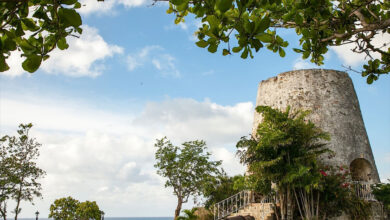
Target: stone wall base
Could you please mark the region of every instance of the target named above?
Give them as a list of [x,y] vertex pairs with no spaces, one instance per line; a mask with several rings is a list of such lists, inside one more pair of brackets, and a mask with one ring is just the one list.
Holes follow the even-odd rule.
[[254,217],[255,219],[256,220],[273,220],[273,216],[274,212],[272,205],[274,205],[271,203],[252,203],[246,207],[245,208],[240,210],[236,213],[235,213],[230,216],[245,216],[249,215]]
[[[382,204],[378,202],[369,202],[371,203],[372,211],[372,216],[367,220],[388,220],[387,215],[387,214],[383,208]],[[343,215],[335,218],[330,219],[333,220],[355,220],[351,218],[348,215],[344,214]]]

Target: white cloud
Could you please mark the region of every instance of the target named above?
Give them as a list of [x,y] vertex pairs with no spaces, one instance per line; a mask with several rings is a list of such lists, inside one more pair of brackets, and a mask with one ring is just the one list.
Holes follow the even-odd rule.
[[119,171],[117,175],[120,179],[127,179],[133,175],[137,175],[138,174],[134,172],[138,171],[136,169],[136,163],[134,162],[129,162],[122,166],[122,167]]
[[98,65],[96,63],[114,55],[123,53],[123,48],[116,45],[111,45],[104,41],[104,40],[98,33],[97,29],[87,26],[83,26],[83,33],[80,38],[68,38],[70,47],[66,50],[62,51],[59,50],[53,51],[50,59],[43,63],[42,68],[46,73],[60,73],[66,75],[78,77],[85,76],[95,77],[101,74],[104,67],[102,64]]
[[195,42],[199,40],[196,32],[204,23],[200,20],[199,19],[195,19],[193,20],[189,19],[185,21],[187,22],[181,22],[178,24],[172,24],[164,26],[164,29],[168,31],[170,31],[173,29],[177,29],[177,28],[187,33],[188,35],[188,39],[193,42]]
[[294,70],[305,69],[319,68],[318,66],[313,63],[311,63],[311,62],[307,60],[303,60],[302,58],[299,58],[294,61],[293,68]]
[[235,155],[235,151],[233,152],[228,150],[228,149],[221,147],[217,148],[215,148],[212,153],[213,153],[215,160],[222,160],[222,164],[226,172],[232,174],[242,174],[245,172],[245,168],[241,165],[240,164],[238,159]]
[[127,62],[127,66],[129,71],[133,71],[138,68],[148,65],[151,65],[155,67],[161,75],[168,76],[176,77],[180,77],[180,72],[176,66],[176,58],[171,55],[165,52],[164,53],[164,48],[156,45],[151,46],[146,46],[136,53],[128,55],[126,60]]
[[177,24],[172,24],[172,23],[169,25],[164,26],[164,29],[167,30],[171,30],[177,28],[177,27],[185,31],[187,31],[189,27],[189,25],[188,24],[184,22],[181,22]]
[[115,14],[115,8],[119,6],[123,6],[127,8],[141,7],[142,6],[150,5],[154,2],[151,0],[106,0],[102,1],[92,0],[81,0],[81,2],[83,6],[79,10],[81,14],[88,15],[93,13],[108,14]]
[[[114,55],[123,53],[123,49],[116,45],[111,45],[104,41],[104,40],[98,33],[98,29],[84,25],[83,28],[83,33],[80,38],[68,37],[67,40],[70,45],[68,49],[62,51],[58,49],[55,50],[50,53],[50,58],[42,63],[40,69],[49,74],[61,74],[73,77],[81,77],[86,76],[91,77],[95,77],[101,74],[105,67],[103,62],[106,58],[114,56]],[[9,60],[10,70],[4,73],[4,75],[11,76],[19,76],[26,72],[22,69],[21,64],[23,60],[18,52],[12,54]]]
[[204,72],[203,71],[202,75],[207,76],[215,74],[215,71],[213,70],[209,70]]
[[92,0],[81,0],[82,7],[79,10],[81,14],[87,15],[96,12],[107,14],[108,13],[113,13],[113,9],[116,4],[117,4],[117,0],[106,0],[102,1]]
[[150,5],[152,1],[144,0],[119,0],[118,3],[123,5],[124,6],[128,8],[135,7],[137,7],[145,5],[149,3]]
[[[191,99],[168,99],[164,101],[147,103],[140,114],[114,112],[110,110],[99,110],[81,103],[64,99],[60,101],[34,96],[11,97],[7,94],[3,94],[0,105],[1,134],[14,134],[18,123],[31,121],[35,124],[31,134],[42,144],[41,153],[38,164],[47,172],[47,176],[43,179],[43,200],[36,200],[36,207],[24,204],[22,215],[27,217],[38,209],[45,217],[49,209],[49,205],[57,198],[70,195],[80,200],[96,200],[108,216],[125,216],[130,213],[134,216],[143,216],[147,213],[152,216],[171,216],[176,202],[171,189],[164,189],[164,179],[157,175],[154,166],[154,145],[156,138],[167,136],[175,144],[197,139],[204,139],[215,160],[223,160],[223,166],[231,175],[244,172],[243,168],[234,156],[234,146],[240,137],[250,133],[253,114],[253,103],[240,103],[230,106],[219,105],[208,100],[201,102]],[[151,214],[150,207],[154,207]]]
[[184,22],[180,22],[178,25],[181,29],[186,30],[188,29],[188,25]]
[[[366,60],[366,54],[362,53],[361,54],[352,52],[352,48],[353,50],[355,48],[355,44],[349,44],[345,45],[332,47],[331,48],[343,62],[346,65],[350,66],[355,67],[362,64],[367,61]],[[377,34],[371,43],[375,46],[378,47],[382,47],[385,43],[388,45],[381,49],[386,50],[390,45],[390,34],[386,33],[384,34]],[[377,59],[381,57],[379,53],[372,53],[373,58]]]
[[250,133],[249,129],[254,116],[250,113],[254,108],[252,103],[239,103],[233,106],[222,106],[211,102],[207,100],[203,102],[199,102],[192,99],[173,99],[162,102],[151,102],[147,104],[141,116],[135,119],[134,123],[138,125],[148,124],[148,129],[154,129],[157,131],[163,130],[165,135],[169,137],[173,137],[180,142],[186,141],[190,137],[206,140],[212,146],[222,146],[221,143],[234,143],[242,136]]
[[22,67],[22,65],[21,65],[24,59],[21,56],[21,52],[17,51],[13,52],[12,52],[10,57],[7,60],[7,62],[10,68],[8,71],[4,72],[1,73],[1,75],[9,76],[10,77],[14,77],[24,75],[22,74],[26,73]]
[[377,158],[377,162],[379,170],[381,170],[382,167],[382,171],[380,176],[381,178],[381,182],[390,183],[390,170],[388,169],[387,169],[390,164],[390,153],[386,153],[382,155],[382,157]]
[[147,46],[143,48],[137,53],[132,55],[128,55],[127,58],[127,62],[128,70],[131,71],[135,70],[135,69],[144,65],[149,61],[149,54],[153,51],[160,51],[163,49],[159,46],[155,45],[151,46]]

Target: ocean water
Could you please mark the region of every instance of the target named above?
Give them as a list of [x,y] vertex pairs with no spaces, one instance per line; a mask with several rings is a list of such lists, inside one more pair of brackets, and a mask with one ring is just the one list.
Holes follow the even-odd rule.
[[[173,220],[173,217],[105,217],[104,220]],[[18,218],[21,220],[35,220],[35,218]],[[52,219],[46,218],[39,218],[39,220],[50,220]]]

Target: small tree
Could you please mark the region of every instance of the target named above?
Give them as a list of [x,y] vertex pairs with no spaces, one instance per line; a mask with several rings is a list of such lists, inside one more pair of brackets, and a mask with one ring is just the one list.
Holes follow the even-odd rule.
[[51,203],[50,209],[49,218],[53,218],[55,220],[72,220],[76,219],[76,211],[80,203],[79,201],[69,196],[69,197],[64,198],[56,199],[52,205]]
[[53,218],[55,220],[101,220],[102,213],[105,213],[99,209],[99,207],[95,201],[91,202],[87,201],[81,203],[77,200],[69,196],[69,197],[57,199],[50,207],[49,218]]
[[196,206],[195,208],[190,209],[192,210],[185,209],[187,210],[183,210],[184,216],[180,216],[176,219],[179,220],[197,220],[198,218],[198,217],[195,213],[197,210]]
[[95,201],[91,202],[90,201],[86,201],[79,204],[77,210],[76,209],[76,214],[80,220],[101,220],[102,211],[99,208],[99,207]]
[[176,195],[178,201],[174,216],[175,220],[179,215],[181,210],[182,204],[188,201],[189,196],[195,196],[200,195],[205,184],[212,179],[209,177],[220,173],[218,167],[221,163],[221,161],[210,161],[209,157],[212,155],[208,152],[205,152],[206,148],[206,143],[203,141],[194,141],[184,142],[181,147],[175,146],[165,137],[157,141],[155,145],[157,149],[155,156],[156,160],[155,166],[158,170],[157,173],[162,176],[167,178],[165,185],[165,187],[173,187],[174,195]]
[[[258,125],[256,136],[251,139],[244,137],[237,143],[238,153],[242,163],[248,165],[249,176],[261,183],[274,183],[279,196],[280,208],[280,215],[282,219],[293,219],[293,205],[295,189],[307,186],[314,185],[320,181],[319,171],[317,159],[321,154],[329,151],[321,141],[325,140],[329,140],[329,136],[311,122],[304,120],[308,113],[304,111],[290,112],[290,106],[283,112],[267,106],[258,106],[256,109],[258,113],[262,114],[264,120]],[[301,213],[302,218],[308,215]],[[319,198],[317,194],[316,201]],[[305,183],[308,185],[301,185]]]
[[0,214],[3,220],[6,220],[7,216],[7,202],[15,191],[17,182],[17,178],[15,168],[16,168],[14,159],[11,155],[12,151],[9,145],[5,144],[6,140],[6,136],[0,140],[1,144],[0,153]]
[[232,177],[227,176],[225,172],[221,174],[216,177],[211,179],[205,186],[202,195],[205,199],[204,206],[208,209],[214,205],[216,203],[221,201],[225,199],[229,196],[233,195],[245,189],[244,178],[245,177],[241,175],[237,175]]
[[39,156],[39,147],[42,145],[34,139],[29,137],[29,131],[33,125],[31,124],[20,124],[18,132],[19,136],[4,136],[1,140],[1,151],[0,155],[2,160],[2,169],[0,169],[0,181],[4,184],[1,190],[1,213],[4,219],[6,219],[7,211],[7,199],[14,199],[16,203],[16,206],[14,210],[15,216],[15,220],[17,220],[18,216],[21,211],[20,202],[24,200],[27,201],[32,202],[34,197],[41,197],[41,184],[37,180],[45,175],[45,171],[44,171],[38,167],[35,161]]

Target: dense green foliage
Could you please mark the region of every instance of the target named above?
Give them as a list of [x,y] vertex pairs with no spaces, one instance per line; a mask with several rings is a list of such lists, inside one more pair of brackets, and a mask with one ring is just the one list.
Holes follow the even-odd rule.
[[179,220],[197,220],[198,218],[198,216],[194,213],[198,210],[197,209],[196,207],[190,210],[186,209],[182,211],[184,214],[184,216],[180,216],[176,219]]
[[[389,42],[384,45],[376,45],[372,43],[374,37],[382,33],[390,33],[390,1],[376,0],[369,1],[363,0],[343,1],[333,0],[192,0],[154,0],[158,1],[170,1],[170,6],[167,12],[176,14],[176,23],[181,22],[190,13],[201,19],[203,23],[197,32],[199,40],[196,44],[212,53],[216,52],[221,44],[226,44],[221,54],[241,53],[241,58],[253,57],[253,51],[258,52],[264,47],[274,52],[278,52],[282,58],[286,55],[285,48],[290,44],[277,34],[278,28],[294,28],[299,38],[300,48],[294,48],[294,52],[301,53],[303,59],[311,58],[311,62],[321,65],[330,46],[338,46],[348,44],[354,44],[353,52],[367,55],[368,61],[363,67],[362,76],[367,78],[367,82],[371,83],[383,74],[388,74],[390,70],[390,48],[386,49]],[[49,58],[49,53],[56,48],[63,50],[69,48],[66,40],[68,36],[79,36],[82,32],[81,26],[82,21],[77,9],[82,6],[78,0],[0,0],[0,39],[0,72],[8,70],[7,59],[12,51],[20,50],[26,59],[21,65],[26,71],[33,72],[37,70],[43,61]],[[374,58],[374,53],[380,54],[380,59]],[[234,45],[229,45],[234,38]]]
[[57,199],[50,207],[49,218],[53,218],[55,220],[101,220],[103,212],[99,208],[99,207],[95,201],[91,202],[89,201],[81,202],[81,203],[77,200],[69,196],[69,197]]
[[39,149],[41,144],[29,136],[29,132],[33,125],[31,124],[20,124],[17,132],[19,136],[3,136],[0,140],[0,213],[3,219],[5,220],[7,216],[7,203],[10,199],[14,200],[16,205],[13,211],[15,215],[14,219],[17,220],[21,210],[20,205],[21,201],[33,202],[34,197],[41,197],[41,184],[37,181],[46,174],[43,170],[38,167],[35,161],[39,156]]
[[91,202],[90,201],[86,201],[79,204],[76,210],[76,214],[79,220],[101,220],[102,211],[99,208],[99,207],[95,201]]
[[[279,213],[282,219],[293,219],[293,196],[297,193],[294,189],[303,189],[303,193],[308,192],[312,186],[316,187],[321,179],[317,158],[321,155],[330,151],[325,148],[324,140],[329,140],[329,135],[317,127],[312,122],[304,120],[308,113],[303,111],[291,112],[289,107],[283,112],[267,106],[259,106],[255,109],[262,115],[263,119],[257,129],[256,137],[249,139],[243,137],[237,144],[237,146],[242,163],[248,165],[248,175],[260,182],[271,183],[275,184],[274,190],[278,192],[280,207]],[[308,216],[302,213],[301,216]]]
[[205,198],[204,206],[208,209],[214,205],[214,204],[223,200],[230,196],[231,196],[245,189],[246,189],[245,180],[244,181],[244,176],[240,175],[238,175],[231,177],[227,176],[226,173],[221,173],[223,174],[216,176],[218,177],[213,178],[206,184],[205,185],[204,190],[201,195]]
[[[376,184],[373,188],[373,194],[374,194],[376,199],[381,202],[383,203],[384,207],[390,217],[390,183],[378,183],[380,184]],[[390,182],[390,178],[388,181]]]
[[[351,0],[256,0],[169,0],[171,6],[166,13],[176,13],[175,23],[181,22],[190,13],[201,19],[203,23],[197,32],[199,40],[196,44],[200,47],[205,48],[211,53],[215,53],[221,44],[225,44],[222,54],[241,53],[241,57],[245,59],[249,56],[253,58],[253,51],[258,52],[264,47],[274,52],[278,52],[280,56],[284,57],[286,53],[284,49],[290,44],[277,34],[279,28],[294,28],[299,38],[300,48],[294,48],[294,52],[301,53],[303,59],[311,58],[311,62],[322,66],[324,59],[324,55],[328,50],[330,46],[338,46],[348,44],[353,44],[355,53],[367,54],[368,60],[367,64],[363,66],[362,76],[367,78],[367,82],[371,83],[382,74],[388,74],[390,70],[390,49],[382,45],[373,45],[372,40],[375,36],[384,33],[390,33],[390,2],[386,0]],[[375,53],[379,53],[382,58],[376,59],[371,56]]]
[[69,197],[64,198],[56,199],[52,205],[51,203],[50,209],[49,218],[53,218],[55,220],[72,220],[76,219],[76,211],[78,206],[80,202],[77,200],[69,196]]
[[157,173],[163,177],[167,178],[165,185],[165,187],[172,187],[175,195],[177,196],[178,202],[175,212],[175,219],[179,216],[182,204],[187,202],[189,197],[200,195],[203,191],[205,185],[217,175],[220,173],[218,168],[222,161],[210,161],[210,152],[205,152],[206,148],[206,143],[203,141],[191,141],[182,143],[182,146],[174,146],[167,138],[158,139],[155,145],[157,149],[155,156],[156,160],[155,166],[157,169]]
[[326,152],[330,154],[326,155],[331,158],[334,153],[327,149],[326,142],[330,136],[305,118],[309,112],[301,111],[292,112],[289,107],[284,111],[280,111],[267,106],[260,106],[255,109],[262,115],[263,119],[258,127],[256,136],[248,140],[245,136],[237,143],[238,153],[242,163],[248,165],[248,176],[246,185],[258,193],[276,195],[280,204],[275,210],[279,219],[326,219],[339,216],[345,211],[352,219],[368,219],[371,214],[371,204],[358,197],[355,191],[355,187],[350,184],[351,179],[350,172],[344,167],[337,167],[325,166],[319,162],[320,156],[324,157]]
[[9,67],[6,61],[12,51],[18,50],[25,59],[22,65],[23,69],[29,72],[33,72],[37,70],[43,61],[49,58],[49,54],[53,49],[58,48],[62,50],[68,48],[66,38],[73,35],[78,37],[82,32],[81,26],[82,22],[80,15],[74,9],[80,8],[81,4],[76,0],[1,0],[0,3],[0,60],[0,72],[7,71]]
[[370,203],[358,197],[355,191],[354,186],[350,184],[351,178],[349,170],[344,167],[333,168],[335,167],[326,166],[321,170],[322,176],[320,181],[319,186],[316,190],[320,193],[319,208],[319,214],[322,219],[325,219],[340,216],[343,211],[349,215],[352,219],[369,219],[371,212],[371,207]]

